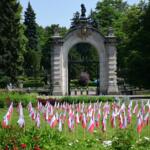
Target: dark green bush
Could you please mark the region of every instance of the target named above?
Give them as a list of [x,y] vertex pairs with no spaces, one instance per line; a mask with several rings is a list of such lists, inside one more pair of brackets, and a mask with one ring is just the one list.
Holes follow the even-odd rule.
[[4,101],[1,101],[0,99],[0,108],[4,108],[5,106],[5,105]]
[[7,84],[9,84],[10,81],[10,77],[4,76],[0,76],[0,88],[6,88]]
[[74,87],[78,87],[79,85],[79,81],[77,80],[71,80],[71,86]]
[[129,129],[127,130],[118,130],[115,134],[113,138],[112,145],[112,149],[117,150],[128,150],[132,149],[132,147],[134,143],[133,141],[135,141],[135,135],[133,134],[133,130]]
[[58,132],[54,132],[49,128],[39,129],[32,126],[30,128],[26,129],[17,128],[19,127],[17,126],[11,126],[6,129],[3,129],[0,127],[0,148],[2,150],[3,148],[3,150],[7,148],[12,150],[15,149],[22,149],[21,145],[23,144],[26,145],[26,149],[37,149],[34,147],[39,147],[39,149],[49,150],[50,149],[62,149],[63,146],[64,150],[67,145],[68,144],[66,139],[64,138],[62,134]]
[[31,81],[24,82],[23,85],[24,88],[31,87],[43,87],[44,86],[44,82],[42,82],[35,80],[29,80]]
[[94,81],[90,81],[88,85],[89,86],[97,86],[97,85]]

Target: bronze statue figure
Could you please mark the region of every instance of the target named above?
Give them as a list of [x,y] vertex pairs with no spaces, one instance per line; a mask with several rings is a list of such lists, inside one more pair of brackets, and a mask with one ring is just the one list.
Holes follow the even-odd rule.
[[84,17],[82,18],[86,17],[86,9],[84,4],[81,4],[81,17]]

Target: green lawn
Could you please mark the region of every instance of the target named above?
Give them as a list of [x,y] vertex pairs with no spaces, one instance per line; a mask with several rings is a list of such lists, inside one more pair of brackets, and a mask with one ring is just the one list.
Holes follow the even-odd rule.
[[[94,133],[89,133],[86,128],[85,131],[80,124],[75,126],[75,128],[73,132],[69,131],[68,127],[67,126],[67,120],[63,127],[63,131],[59,133],[57,125],[54,129],[50,128],[49,124],[45,121],[43,116],[41,112],[41,126],[39,130],[35,125],[35,121],[34,121],[29,117],[29,113],[27,109],[25,108],[24,107],[25,124],[25,128],[21,129],[20,130],[18,124],[17,126],[18,114],[16,109],[15,107],[10,121],[9,124],[12,127],[9,129],[2,129],[2,127],[0,127],[0,134],[5,134],[4,137],[5,137],[7,133],[14,138],[16,138],[14,134],[19,134],[20,137],[22,141],[26,141],[23,143],[29,143],[29,135],[27,134],[31,134],[31,138],[33,138],[38,135],[39,139],[40,138],[37,142],[39,146],[43,149],[49,149],[53,144],[54,149],[94,149],[113,149],[113,147],[103,147],[103,141],[111,140],[112,141],[116,142],[115,137],[120,139],[116,140],[123,143],[124,147],[125,147],[125,143],[129,143],[132,145],[136,145],[136,141],[145,137],[149,137],[150,139],[150,125],[143,128],[141,135],[138,135],[137,131],[136,130],[136,124],[137,120],[135,115],[132,119],[132,124],[128,125],[127,129],[119,129],[117,121],[117,128],[112,128],[110,124],[110,115],[107,121],[107,130],[104,134],[101,129],[101,121],[100,124],[100,128],[95,128]],[[2,108],[4,109],[0,109],[0,120],[2,121],[4,115],[6,114],[7,110],[7,109]],[[44,140],[48,139],[48,136],[51,136],[51,142],[46,145],[44,142]],[[34,140],[33,143],[29,144],[31,149],[35,143]],[[33,136],[32,130],[37,133]],[[57,142],[62,140],[63,138],[63,142],[60,142],[58,145]],[[17,133],[11,130],[15,130],[21,133]],[[43,145],[47,146],[43,148]],[[3,142],[7,143],[5,140]],[[150,145],[150,140],[149,142],[149,147]],[[11,133],[12,132],[12,136]]]

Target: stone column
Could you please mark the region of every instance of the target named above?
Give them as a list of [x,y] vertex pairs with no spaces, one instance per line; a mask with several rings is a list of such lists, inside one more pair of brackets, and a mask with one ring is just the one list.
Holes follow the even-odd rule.
[[52,49],[53,47],[51,54],[51,79],[53,88],[52,93],[52,94],[56,96],[60,96],[63,95],[62,84],[62,57],[61,52],[62,54],[61,50],[62,51],[63,40],[61,36],[59,34],[55,34],[52,38],[52,46],[53,44]]
[[114,36],[112,28],[110,28],[109,31],[109,33],[107,37],[106,38],[106,45],[108,57],[108,90],[107,92],[109,95],[118,94],[117,76],[117,51],[116,46],[117,42],[116,41],[116,37]]

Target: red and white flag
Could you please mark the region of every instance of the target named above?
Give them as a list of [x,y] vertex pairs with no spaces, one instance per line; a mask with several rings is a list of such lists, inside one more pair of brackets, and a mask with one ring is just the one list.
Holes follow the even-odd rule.
[[8,126],[9,122],[10,119],[13,111],[13,103],[10,104],[12,105],[10,105],[8,110],[6,114],[3,118],[2,125],[2,127],[6,128]]
[[80,123],[79,119],[79,115],[77,111],[76,115],[75,120],[76,118],[76,124],[79,124]]
[[57,120],[55,115],[54,114],[50,121],[50,127],[53,128],[57,125]]
[[143,122],[142,117],[140,112],[137,118],[137,132],[140,134],[142,131],[143,126]]
[[110,121],[111,119],[111,124],[112,128],[115,128],[116,126],[116,117],[114,112],[112,112],[112,115]]
[[136,104],[133,110],[133,114],[137,114],[138,110],[138,102],[136,102]]
[[128,108],[127,116],[127,120],[128,124],[130,124],[132,119],[132,115],[131,110],[132,109]]
[[123,127],[123,119],[122,114],[119,114],[119,128],[122,129]]
[[9,122],[7,118],[8,117],[4,117],[2,123],[2,127],[5,128],[8,126]]
[[86,128],[87,124],[86,115],[84,113],[82,116],[82,120],[81,118],[82,122],[82,127],[85,128]]
[[74,117],[74,113],[72,111],[69,113],[68,124],[68,128],[71,130],[75,129],[74,128],[74,124],[75,122]]
[[126,109],[125,104],[124,102],[121,106],[120,111],[119,109],[119,114],[123,112],[125,112],[125,107]]
[[91,117],[90,122],[88,127],[88,131],[91,133],[93,133],[95,125],[94,123],[94,119],[95,118]]
[[35,123],[36,121],[36,125],[39,129],[40,125],[40,113],[38,112],[36,116]]
[[49,119],[49,112],[48,107],[46,107],[45,118],[46,121],[50,120]]
[[149,116],[149,112],[147,112],[144,118],[144,122],[146,126],[147,125],[149,124],[149,119],[150,121]]
[[25,125],[25,122],[23,112],[23,108],[21,103],[19,103],[18,112],[19,110],[19,120],[17,122],[22,129]]
[[124,111],[123,118],[123,128],[126,128],[127,126],[127,117],[125,112]]
[[100,125],[100,119],[101,113],[100,115],[100,111],[99,109],[97,116],[96,114],[95,124],[98,129]]
[[59,132],[62,132],[62,121],[61,117],[59,117],[59,121],[58,128]]
[[102,131],[105,132],[106,130],[106,120],[107,116],[103,115],[102,122]]

